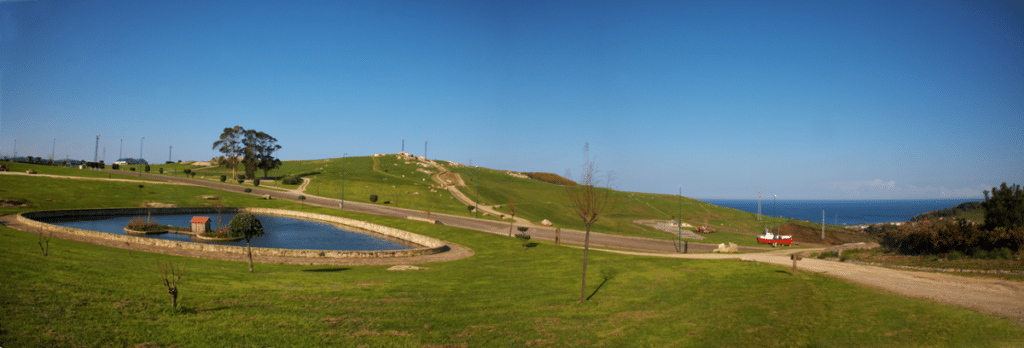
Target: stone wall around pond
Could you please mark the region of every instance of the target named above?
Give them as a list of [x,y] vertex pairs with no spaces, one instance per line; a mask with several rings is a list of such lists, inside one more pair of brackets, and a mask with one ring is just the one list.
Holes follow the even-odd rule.
[[[374,224],[363,221],[320,214],[267,208],[222,208],[220,212],[227,213],[249,212],[255,214],[275,215],[349,226],[390,237],[410,242],[422,247],[402,250],[360,251],[292,249],[270,248],[252,248],[252,256],[269,256],[319,258],[378,258],[418,256],[436,254],[448,250],[448,246],[440,240],[390,227]],[[216,214],[217,210],[213,208],[196,208],[151,208],[88,209],[28,212],[17,214],[17,220],[27,226],[44,231],[74,235],[83,237],[117,241],[131,244],[146,245],[203,252],[246,254],[246,247],[166,240],[93,231],[54,225],[35,220],[58,217],[82,217],[140,215],[151,212],[155,215],[198,214]]]

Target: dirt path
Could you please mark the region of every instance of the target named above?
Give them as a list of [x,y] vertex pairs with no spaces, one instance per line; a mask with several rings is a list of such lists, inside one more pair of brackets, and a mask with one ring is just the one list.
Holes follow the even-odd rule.
[[160,181],[152,181],[140,180],[113,178],[89,177],[59,175],[45,174],[30,174],[19,172],[13,172],[5,171],[0,173],[0,175],[16,175],[38,177],[60,178],[65,179],[91,180],[102,181],[135,182],[149,184],[159,184],[182,185],[179,183]]
[[[458,188],[460,186],[465,187],[465,183],[460,175],[449,170],[441,164],[432,161],[427,163],[439,170],[439,173],[432,176],[432,179],[446,189],[458,200],[463,204],[475,206],[483,212],[496,216],[501,216],[505,214],[495,210],[490,207],[483,205],[475,205],[477,203],[461,192]],[[520,217],[513,217],[514,222],[526,226],[534,226],[533,222]]]
[[[1011,318],[1024,326],[1024,283],[999,279],[966,277],[949,274],[902,270],[814,259],[804,259],[798,262],[798,270],[824,274],[908,296],[928,299],[976,309],[983,312]],[[774,264],[789,267],[793,266],[789,254],[807,251],[818,251],[824,249],[804,249],[800,250],[782,250],[760,253],[738,254],[672,254],[603,250],[623,254],[686,259],[735,259]]]

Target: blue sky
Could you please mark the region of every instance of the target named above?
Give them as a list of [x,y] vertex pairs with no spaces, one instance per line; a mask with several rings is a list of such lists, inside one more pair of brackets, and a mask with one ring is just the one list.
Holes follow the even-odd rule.
[[422,155],[424,140],[429,140],[428,157],[500,169],[578,174],[585,141],[602,170],[616,172],[616,189],[675,194],[681,184],[684,195],[699,198],[756,198],[757,191],[787,199],[911,199],[981,197],[981,191],[1003,182],[1024,183],[1024,5],[1017,1],[822,2],[634,1],[341,1],[321,2],[3,1],[0,12],[0,155],[24,155],[92,160],[96,135],[109,163],[119,155],[138,157],[141,137],[144,158],[165,162],[173,145],[173,160],[206,160],[219,154],[211,146],[225,127],[237,125],[266,132],[279,140],[281,159],[317,159],[401,151]]

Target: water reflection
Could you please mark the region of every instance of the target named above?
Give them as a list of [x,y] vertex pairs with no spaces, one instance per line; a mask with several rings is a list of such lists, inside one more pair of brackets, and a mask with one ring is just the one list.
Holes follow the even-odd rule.
[[[330,224],[320,222],[270,215],[256,214],[267,233],[263,236],[254,238],[250,244],[254,247],[323,250],[347,250],[360,251],[409,249],[416,246],[373,235],[346,230]],[[126,235],[123,230],[129,221],[140,216],[113,216],[99,218],[67,217],[39,220],[50,224],[87,230]],[[211,228],[217,228],[218,214],[204,214],[196,215],[188,214],[186,215],[154,215],[153,219],[161,225],[179,226],[188,230],[192,216],[206,216],[211,218]],[[150,238],[212,244],[245,246],[245,241],[219,242],[203,241],[184,234],[163,233],[144,236]],[[221,214],[222,225],[226,227],[235,213]]]

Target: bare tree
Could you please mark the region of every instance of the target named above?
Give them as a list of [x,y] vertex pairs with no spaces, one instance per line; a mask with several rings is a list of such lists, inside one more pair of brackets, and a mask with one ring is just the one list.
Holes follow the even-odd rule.
[[[171,296],[172,307],[176,308],[177,303],[178,291],[177,286],[185,271],[185,262],[183,262],[180,270],[176,270],[173,263],[169,262],[166,266],[158,261],[158,266],[162,274],[162,279],[165,286]],[[170,276],[168,276],[167,265],[170,269]]]
[[41,250],[42,256],[48,256],[49,243],[52,232],[44,238],[42,229],[38,229],[38,234],[39,238],[38,243]]
[[509,201],[509,207],[511,215],[510,220],[510,225],[509,232],[508,236],[511,237],[512,235],[512,231],[514,223],[515,211],[516,209],[514,201],[510,196]]
[[[613,178],[613,173],[608,171],[606,180],[602,183],[606,186],[601,187],[602,181],[598,178],[599,172],[598,166],[589,158],[589,143],[585,143],[584,152],[585,160],[582,166],[582,172],[577,185],[565,185],[566,191],[572,210],[583,222],[586,228],[584,246],[583,265],[580,302],[586,302],[586,276],[590,231],[592,226],[599,218],[611,202],[611,182]],[[567,172],[565,177],[571,177],[571,173]]]

